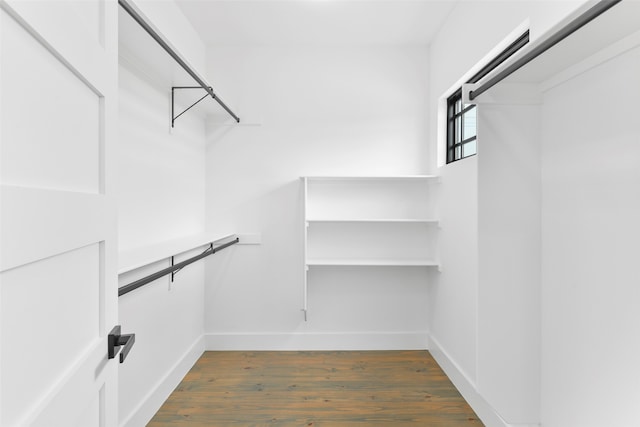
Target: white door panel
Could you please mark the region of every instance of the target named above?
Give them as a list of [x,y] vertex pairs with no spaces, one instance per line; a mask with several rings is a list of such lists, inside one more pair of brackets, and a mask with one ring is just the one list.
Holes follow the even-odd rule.
[[[2,0],[4,10],[8,14],[63,63],[92,85],[100,93],[104,93],[104,88],[110,85],[109,78],[104,72],[105,67],[109,68],[112,54],[117,55],[117,11],[114,0]],[[97,18],[94,25],[84,19],[91,14],[89,10],[96,10]]]
[[0,406],[0,426],[117,426],[117,360],[107,358],[107,335],[117,321],[116,214],[112,191],[117,109],[117,2],[113,0],[59,1],[18,1],[0,0]]
[[0,248],[0,270],[6,270],[50,256],[58,254],[96,242],[105,240],[109,230],[102,225],[115,215],[114,205],[108,196],[8,186],[2,185],[0,189],[0,225],[2,232]]
[[[70,190],[95,193],[100,192],[100,159],[101,145],[99,129],[103,120],[101,97],[84,78],[63,62],[22,27],[10,16],[3,14],[2,19],[3,43],[2,97],[3,125],[1,132],[10,138],[3,138],[2,173],[1,179],[4,184]],[[55,143],[50,142],[54,135],[56,139]]]
[[117,426],[117,415],[113,410],[115,402],[107,402],[108,396],[115,396],[117,383],[110,381],[108,377],[117,376],[115,359],[108,361],[105,356],[105,348],[102,341],[93,347],[71,371],[67,372],[51,390],[46,399],[40,402],[38,407],[20,425],[51,427],[57,426],[64,427]]

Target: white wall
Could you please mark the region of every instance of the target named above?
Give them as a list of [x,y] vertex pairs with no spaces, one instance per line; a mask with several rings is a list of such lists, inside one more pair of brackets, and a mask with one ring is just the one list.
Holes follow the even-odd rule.
[[429,290],[429,327],[432,344],[430,348],[446,352],[463,376],[470,382],[475,382],[476,372],[477,274],[477,248],[478,244],[477,219],[477,163],[475,157],[460,162],[454,163],[440,171],[442,178],[439,206],[441,226],[439,237],[439,248],[442,270],[438,278]]
[[[119,72],[118,212],[120,250],[129,250],[204,231],[205,193],[205,118],[195,112],[182,116],[171,133],[170,126],[170,85],[159,85],[144,72],[121,57]],[[203,350],[202,338],[204,319],[204,263],[195,263],[182,270],[172,285],[168,276],[119,298],[119,317],[124,333],[136,333],[136,343],[124,364],[119,365],[119,416],[121,425],[137,426],[145,424],[155,412]],[[140,2],[141,9],[175,46],[188,47],[185,55],[191,63],[203,62],[204,49],[173,2]],[[170,265],[167,259],[120,276],[120,286]],[[199,249],[179,256],[176,262],[200,252]]]
[[[504,425],[508,423],[538,423],[539,408],[535,400],[536,370],[527,370],[539,363],[536,355],[528,354],[540,337],[537,333],[531,342],[521,339],[511,349],[512,353],[503,352],[508,347],[504,333],[515,337],[519,327],[532,333],[537,313],[527,301],[529,296],[536,302],[536,291],[529,287],[534,277],[519,282],[519,292],[508,286],[517,269],[505,274],[496,268],[501,253],[505,251],[501,245],[518,240],[511,232],[514,227],[536,223],[535,215],[530,216],[522,223],[512,222],[510,227],[494,227],[492,215],[498,202],[503,201],[506,211],[500,214],[503,220],[522,208],[503,199],[504,185],[493,177],[508,174],[503,159],[483,156],[483,132],[479,130],[479,155],[439,169],[443,182],[440,202],[443,220],[440,238],[443,270],[436,285],[430,289],[429,299],[431,346],[435,355],[487,425]],[[489,2],[461,1],[454,9],[430,49],[430,105],[436,106],[472,73],[472,68],[518,27],[528,22],[533,40],[579,6],[582,1],[554,2]],[[524,262],[528,253],[534,253],[539,240],[534,231],[530,236],[523,235],[513,256],[526,271],[536,271]],[[437,148],[437,110],[433,107],[430,116],[431,161],[435,163]],[[519,126],[533,130],[532,123],[512,123],[513,127],[507,134],[517,133]],[[503,299],[494,300],[504,290],[511,292],[509,299],[515,306]],[[518,194],[507,182],[509,195]],[[519,366],[515,358],[521,358],[525,366]],[[524,156],[522,146],[516,156]],[[521,382],[514,387],[508,387],[515,381]],[[537,162],[530,158],[526,163]],[[515,314],[517,319],[507,319]],[[530,180],[530,175],[521,179]],[[519,311],[524,306],[526,313]],[[513,405],[516,400],[522,405]]]
[[212,231],[232,229],[239,233],[258,232],[262,234],[262,245],[235,247],[234,252],[207,260],[206,332],[210,334],[209,345],[216,348],[241,347],[280,348],[401,347],[419,336],[426,347],[426,272],[413,269],[396,270],[391,277],[387,271],[348,269],[312,272],[311,282],[324,283],[326,287],[310,285],[310,319],[305,324],[302,313],[303,268],[302,189],[299,177],[305,175],[373,175],[418,174],[427,172],[426,118],[427,114],[428,51],[423,48],[325,47],[304,48],[270,47],[266,48],[213,48],[209,50],[209,78],[225,90],[244,123],[260,123],[256,126],[217,126],[210,123],[207,144],[207,228]]
[[[443,264],[438,283],[430,289],[430,300],[432,353],[446,366],[453,366],[466,385],[458,387],[479,394],[489,409],[510,424],[536,424],[539,418],[540,350],[539,288],[540,278],[540,192],[539,115],[538,106],[481,104],[478,108],[478,132],[481,136],[482,150],[476,158],[460,161],[443,168],[441,252]],[[488,425],[501,421],[476,409]],[[471,401],[480,399],[466,396]]]
[[159,87],[151,84],[133,68],[122,62],[119,71],[120,93],[120,109],[119,124],[120,134],[118,175],[119,179],[119,246],[122,251],[204,231],[204,176],[204,148],[205,126],[203,116],[185,114],[171,131],[170,126],[170,88]]
[[541,246],[540,213],[541,196],[539,135],[540,131],[539,105],[505,105],[479,104],[478,109],[478,133],[481,137],[482,151],[477,155],[478,171],[478,275],[477,326],[477,390],[509,424],[537,424],[540,416],[540,253]]
[[638,108],[635,101],[640,95],[640,82],[637,71],[640,67],[640,45],[634,49],[591,70],[546,93],[542,117],[542,422],[545,427],[574,426],[633,426],[638,424],[637,409],[640,398],[640,342],[637,338],[640,321],[640,293],[637,266],[640,208],[640,134],[636,125]]
[[[119,297],[120,322],[123,333],[136,333],[136,342],[125,362],[119,366],[119,413],[120,425],[131,426],[145,425],[159,408],[204,350],[204,344],[202,340],[204,317],[204,308],[202,302],[204,291],[204,263],[194,263],[179,272],[172,284],[168,275],[130,293]],[[164,260],[119,276],[119,285],[121,286],[170,266],[170,261]],[[200,248],[180,255],[175,261],[178,262],[200,253]]]

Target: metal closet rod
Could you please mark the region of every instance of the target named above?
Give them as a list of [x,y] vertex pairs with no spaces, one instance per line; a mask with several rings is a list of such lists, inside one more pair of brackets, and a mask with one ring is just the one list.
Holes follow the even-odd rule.
[[164,40],[144,19],[127,0],[118,0],[119,5],[158,43],[198,84],[225,110],[239,123],[240,119],[224,102],[220,100],[210,87],[194,72]]
[[190,264],[224,249],[239,242],[239,238],[236,238],[231,241],[218,246],[214,248],[211,246],[201,254],[197,255],[186,260],[171,266],[123,286],[118,289],[118,296],[121,296],[158,279],[164,276],[175,272]]
[[602,0],[572,21],[553,35],[497,74],[479,86],[476,90],[470,91],[468,99],[473,100],[480,95],[525,65],[582,27],[623,0]]

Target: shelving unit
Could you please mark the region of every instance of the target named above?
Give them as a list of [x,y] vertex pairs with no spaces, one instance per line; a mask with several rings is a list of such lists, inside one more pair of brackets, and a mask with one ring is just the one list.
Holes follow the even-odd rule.
[[302,177],[304,193],[304,292],[303,310],[306,320],[308,308],[308,284],[310,268],[354,267],[370,268],[375,267],[439,267],[437,252],[437,240],[438,224],[435,197],[439,180],[437,176],[421,175],[417,176],[322,177],[318,176]]

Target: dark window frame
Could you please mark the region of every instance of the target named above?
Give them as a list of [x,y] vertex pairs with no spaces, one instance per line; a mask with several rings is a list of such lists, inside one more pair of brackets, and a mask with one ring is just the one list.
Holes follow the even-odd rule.
[[[454,94],[447,99],[447,164],[456,161],[475,155],[476,153],[464,155],[466,145],[477,140],[477,132],[468,138],[464,138],[465,118],[467,114],[476,108],[475,104],[464,106],[462,103],[462,92],[459,88]],[[456,126],[458,119],[460,124]]]
[[[466,105],[462,103],[462,89],[460,86],[452,95],[447,98],[447,114],[446,163],[448,164],[477,154],[477,128],[473,136],[463,139],[464,133],[464,123],[465,115],[476,108],[476,104]],[[490,61],[468,80],[467,83],[476,83],[500,65],[521,48],[529,42],[529,31],[528,29],[506,48]],[[472,154],[464,155],[464,146],[475,141],[476,143],[476,149]],[[460,118],[460,127],[456,126],[456,119]]]

